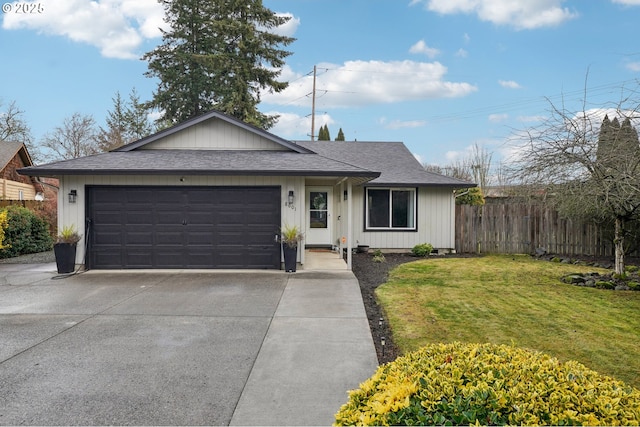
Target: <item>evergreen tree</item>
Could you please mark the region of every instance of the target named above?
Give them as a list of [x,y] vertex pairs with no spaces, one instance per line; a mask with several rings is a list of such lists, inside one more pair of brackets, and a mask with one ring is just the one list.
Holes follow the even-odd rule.
[[330,141],[330,135],[328,127],[328,125],[326,124],[322,126],[321,127],[318,134],[318,140],[321,141]]
[[129,95],[129,102],[125,114],[128,131],[129,142],[143,138],[149,135],[153,132],[153,128],[148,116],[149,112],[145,104],[140,101],[140,97],[135,88],[133,88]]
[[112,99],[114,104],[113,110],[109,111],[106,119],[107,129],[101,128],[97,137],[98,141],[98,146],[101,151],[108,151],[144,137],[152,133],[152,127],[148,117],[148,111],[140,100],[135,88],[130,93],[128,102],[123,99],[119,92],[116,92],[116,96]]
[[160,122],[178,123],[206,112],[215,109],[261,128],[268,129],[275,123],[277,116],[268,116],[257,111],[261,90],[280,92],[287,87],[287,83],[277,81],[286,57],[292,53],[280,48],[293,42],[294,38],[273,34],[272,29],[286,23],[291,18],[276,15],[262,4],[262,0],[160,0],[165,7],[165,20],[171,28],[163,33],[163,43],[142,57],[148,62],[148,70],[144,75],[161,80],[149,106],[161,110]]
[[126,130],[125,107],[124,102],[119,92],[116,92],[115,98],[112,98],[113,104],[113,110],[109,111],[105,120],[107,125],[107,129],[101,128],[98,135],[98,146],[101,151],[107,151],[121,146],[125,144],[126,136],[125,134]]
[[335,140],[336,141],[345,141],[345,136],[343,132],[342,128],[339,128],[339,131],[337,136]]

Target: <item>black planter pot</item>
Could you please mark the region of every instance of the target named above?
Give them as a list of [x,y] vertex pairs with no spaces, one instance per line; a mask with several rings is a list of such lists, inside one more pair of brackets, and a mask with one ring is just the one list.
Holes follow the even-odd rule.
[[54,252],[56,260],[57,268],[59,274],[70,273],[75,270],[76,246],[78,245],[75,243],[55,243],[54,246]]
[[285,270],[287,272],[296,272],[297,256],[297,247],[289,247],[286,243],[283,247],[284,258]]

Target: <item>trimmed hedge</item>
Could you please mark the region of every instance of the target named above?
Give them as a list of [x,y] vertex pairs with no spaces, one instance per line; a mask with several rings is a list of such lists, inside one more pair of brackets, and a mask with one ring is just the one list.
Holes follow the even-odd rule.
[[451,343],[427,346],[380,367],[374,375],[349,394],[349,399],[336,415],[336,425],[467,425],[472,424],[499,425],[638,425],[640,421],[640,391],[611,378],[599,374],[574,361],[562,363],[548,355],[504,345]]
[[4,243],[6,247],[0,250],[0,258],[9,258],[25,254],[41,252],[51,250],[53,246],[53,239],[49,232],[49,226],[46,221],[30,210],[21,206],[14,205],[6,207],[3,211],[7,211],[7,223],[4,233]]

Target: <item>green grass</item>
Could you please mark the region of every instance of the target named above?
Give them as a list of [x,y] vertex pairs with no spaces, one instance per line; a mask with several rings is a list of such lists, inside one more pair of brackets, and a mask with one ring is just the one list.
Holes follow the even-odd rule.
[[477,258],[431,258],[402,265],[392,271],[388,282],[377,289],[376,294],[386,313],[392,329],[394,342],[402,352],[412,351],[430,343],[458,341],[515,345],[544,352],[563,360],[577,360],[592,369],[624,381],[640,389],[640,291],[611,291],[573,286],[559,282],[563,275],[576,272],[594,271],[607,272],[596,268],[540,261],[527,256],[486,256]]

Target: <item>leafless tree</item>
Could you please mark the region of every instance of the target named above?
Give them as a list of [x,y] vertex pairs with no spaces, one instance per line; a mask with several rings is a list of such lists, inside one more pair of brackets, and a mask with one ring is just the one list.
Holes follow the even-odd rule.
[[[24,113],[17,105],[15,101],[11,101],[5,110],[0,112],[0,141],[12,141],[21,142],[28,144],[32,142],[32,138],[30,129],[23,117]],[[0,107],[2,107],[2,103],[0,100]]]
[[470,157],[466,161],[467,167],[470,171],[470,174],[473,180],[481,189],[484,192],[486,188],[490,185],[490,178],[492,155],[486,148],[480,146],[476,143],[473,147]]
[[[552,105],[549,117],[541,126],[526,132],[526,143],[510,165],[510,180],[522,184],[521,188],[533,189],[540,194],[544,194],[548,202],[556,206],[560,213],[568,217],[589,219],[602,224],[610,223],[614,226],[615,270],[617,274],[624,274],[624,264],[626,225],[640,217],[640,146],[637,133],[631,122],[638,117],[639,99],[637,90],[623,89],[623,100],[614,106],[586,109],[587,102],[583,101],[582,110],[577,112]],[[610,122],[607,113],[616,119]]]
[[99,152],[97,141],[97,130],[95,121],[91,115],[82,115],[79,113],[75,113],[71,116],[64,119],[62,126],[57,127],[51,132],[46,134],[42,142],[41,146],[49,151],[49,156],[51,160],[58,160],[75,158],[95,154]]
[[0,141],[7,141],[22,142],[27,148],[34,163],[38,163],[42,156],[40,151],[37,146],[34,146],[31,131],[24,117],[24,111],[19,108],[15,101],[11,101],[4,110],[2,108],[3,104],[0,99]]

